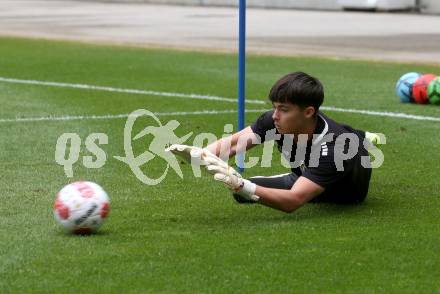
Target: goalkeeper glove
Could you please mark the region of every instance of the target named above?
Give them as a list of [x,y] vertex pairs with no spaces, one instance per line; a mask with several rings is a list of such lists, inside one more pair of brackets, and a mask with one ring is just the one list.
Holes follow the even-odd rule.
[[165,152],[171,152],[175,155],[178,156],[187,162],[187,163],[199,165],[205,165],[212,164],[222,166],[229,166],[225,162],[210,151],[206,148],[202,148],[193,146],[177,144],[174,144],[169,147],[165,149]]
[[165,152],[171,152],[175,155],[178,156],[188,163],[193,164],[201,165],[204,164],[203,160],[203,157],[208,156],[216,156],[213,154],[208,150],[193,146],[178,144],[174,144],[169,147],[165,149]]
[[206,168],[208,172],[214,175],[214,180],[222,182],[231,190],[246,199],[256,202],[259,200],[259,196],[255,195],[256,188],[256,184],[246,179],[243,179],[242,176],[225,162],[221,160],[219,161],[210,161]]
[[255,195],[256,185],[248,180],[242,178],[242,176],[234,169],[221,159],[207,149],[203,149],[198,147],[178,144],[173,144],[164,151],[171,152],[186,161],[187,163],[201,165],[205,166],[207,171],[214,176],[215,180],[222,182],[230,189],[244,198],[255,202],[259,200],[259,197]]

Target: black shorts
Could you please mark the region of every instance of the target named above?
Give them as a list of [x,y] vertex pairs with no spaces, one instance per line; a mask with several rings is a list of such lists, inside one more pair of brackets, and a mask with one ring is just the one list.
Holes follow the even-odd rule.
[[[361,168],[350,174],[351,178],[342,180],[340,184],[327,187],[325,191],[310,201],[311,202],[322,202],[342,204],[351,204],[363,202],[367,195],[371,176],[371,168]],[[274,176],[258,176],[249,178],[250,181],[260,186],[271,188],[290,190],[298,178],[298,176],[294,173],[288,173]],[[236,201],[240,203],[250,203],[253,201],[248,201],[237,194],[233,194]]]

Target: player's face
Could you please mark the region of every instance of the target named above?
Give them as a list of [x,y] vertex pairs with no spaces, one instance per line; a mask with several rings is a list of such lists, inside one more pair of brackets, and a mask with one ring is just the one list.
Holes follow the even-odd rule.
[[296,135],[301,134],[305,127],[305,124],[307,117],[303,109],[298,106],[291,103],[287,103],[273,102],[274,113],[272,117],[274,121],[275,126],[280,134],[294,134]]

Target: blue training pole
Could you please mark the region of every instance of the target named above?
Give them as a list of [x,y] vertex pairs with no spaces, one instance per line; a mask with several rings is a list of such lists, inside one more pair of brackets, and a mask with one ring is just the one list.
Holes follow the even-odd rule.
[[[239,44],[238,67],[238,130],[244,129],[245,125],[245,62],[245,58],[246,52],[245,48],[246,32],[246,0],[239,0]],[[243,173],[244,169],[244,155],[238,155],[238,171]]]

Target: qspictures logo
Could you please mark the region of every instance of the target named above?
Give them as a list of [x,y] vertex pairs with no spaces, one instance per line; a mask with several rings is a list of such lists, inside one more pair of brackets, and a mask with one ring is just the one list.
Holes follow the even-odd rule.
[[[184,178],[178,159],[170,152],[164,150],[172,144],[184,144],[202,148],[208,144],[219,140],[213,133],[198,133],[191,142],[187,142],[194,132],[190,132],[180,137],[175,134],[180,124],[177,120],[171,120],[164,124],[150,111],[143,109],[138,109],[129,115],[125,124],[123,135],[124,156],[113,156],[113,159],[126,164],[137,179],[147,185],[156,185],[163,181],[171,168],[179,177]],[[366,139],[359,143],[359,137],[350,133],[345,133],[335,138],[333,134],[317,135],[312,140],[318,144],[313,144],[309,160],[309,167],[318,166],[321,156],[329,156],[328,142],[335,142],[333,152],[335,165],[338,171],[344,170],[344,161],[353,158],[358,153],[360,144],[369,151],[370,155],[361,156],[361,164],[367,168],[376,168],[381,166],[384,160],[383,153]],[[80,159],[82,143],[81,137],[76,133],[64,133],[57,139],[55,154],[55,161],[64,168],[65,175],[70,178],[74,176],[74,166]],[[292,135],[284,135],[282,146],[278,146],[281,155],[281,164],[287,168],[306,168],[304,164],[308,137],[300,134],[295,144]],[[107,154],[102,147],[109,144],[108,134],[103,133],[90,133],[84,141],[84,146],[92,155],[82,156],[82,163],[84,167],[92,169],[102,168],[108,160]],[[257,157],[250,157],[244,163],[244,168],[252,168],[260,163],[260,167],[271,167],[273,163],[273,153],[275,141],[281,139],[281,135],[274,130],[268,130],[263,141],[257,134],[253,138],[253,144],[264,142],[261,158]],[[166,164],[161,175],[154,178],[147,175],[144,171],[150,162],[156,158],[161,158]],[[223,143],[219,157],[227,162],[231,143],[228,139],[234,127],[228,123],[224,128]],[[146,150],[139,154],[134,154],[133,143],[147,135],[152,137]],[[134,126],[137,120],[142,117],[152,119],[154,124],[145,126],[142,131],[133,135]],[[201,177],[201,165],[192,162],[191,167],[195,177]],[[238,144],[244,144],[251,138],[240,138]],[[293,146],[296,146],[295,158],[290,158]],[[381,144],[386,144],[386,139],[383,134],[379,134],[381,138]],[[245,159],[245,151],[240,155]],[[238,155],[235,159],[238,166]]]

